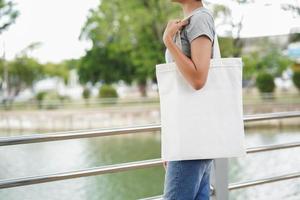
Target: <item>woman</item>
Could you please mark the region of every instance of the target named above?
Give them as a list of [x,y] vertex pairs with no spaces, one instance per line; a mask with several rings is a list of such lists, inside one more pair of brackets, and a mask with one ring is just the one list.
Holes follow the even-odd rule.
[[[204,85],[207,79],[208,71],[210,64],[210,60],[213,55],[213,45],[215,33],[214,19],[211,12],[203,6],[201,0],[172,0],[172,2],[176,2],[180,4],[182,8],[184,16],[187,16],[193,13],[195,14],[186,21],[181,21],[178,19],[169,21],[163,35],[163,41],[166,47],[166,62],[174,61],[177,65],[180,71],[185,78],[195,90],[200,90]],[[163,161],[166,171],[165,178],[163,199],[168,200],[208,200],[210,195],[210,172],[212,164],[212,159],[196,159],[192,160]],[[181,34],[182,50],[176,45],[174,40],[177,30],[181,30]]]

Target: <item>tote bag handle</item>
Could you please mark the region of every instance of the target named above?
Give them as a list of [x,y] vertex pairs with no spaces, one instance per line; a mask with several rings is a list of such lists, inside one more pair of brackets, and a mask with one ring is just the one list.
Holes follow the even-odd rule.
[[[217,34],[215,31],[215,34],[213,44],[213,58],[221,58],[221,56],[218,40]],[[180,30],[176,32],[175,38],[175,42],[179,47],[182,51],[182,46],[180,34]],[[182,21],[188,20],[189,18],[193,16],[196,12],[192,12],[191,14],[181,20]]]

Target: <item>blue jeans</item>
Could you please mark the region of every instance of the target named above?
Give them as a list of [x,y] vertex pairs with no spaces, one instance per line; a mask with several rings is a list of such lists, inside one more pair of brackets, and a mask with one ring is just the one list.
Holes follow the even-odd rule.
[[210,172],[212,164],[212,159],[197,159],[193,160],[188,160],[168,161],[165,175],[163,200],[209,200],[210,196]]

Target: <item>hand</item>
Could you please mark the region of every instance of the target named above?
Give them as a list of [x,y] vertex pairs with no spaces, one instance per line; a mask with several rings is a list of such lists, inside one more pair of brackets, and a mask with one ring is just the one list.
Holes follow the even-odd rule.
[[182,21],[179,19],[173,19],[175,20],[170,20],[167,25],[163,35],[163,41],[166,46],[171,42],[173,42],[173,39],[177,31],[182,29],[183,27],[183,26],[187,25],[188,21],[187,20],[183,21]]
[[167,161],[163,161],[163,165],[166,171],[167,167]]

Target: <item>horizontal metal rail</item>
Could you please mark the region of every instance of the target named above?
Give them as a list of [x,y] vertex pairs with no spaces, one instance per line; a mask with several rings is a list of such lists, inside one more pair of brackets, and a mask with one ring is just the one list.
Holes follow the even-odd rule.
[[300,111],[290,111],[286,112],[281,112],[267,113],[257,114],[245,115],[244,118],[244,122],[262,121],[263,120],[271,120],[287,118],[291,118],[300,117]]
[[[149,132],[160,131],[161,125],[159,124],[148,124],[150,125],[137,126],[125,127],[109,129],[95,129],[76,131],[59,132],[53,133],[42,134],[38,134],[19,136],[4,137],[0,137],[0,146],[16,145],[20,144],[24,144],[37,143],[54,141],[74,139],[87,138],[107,136],[117,135],[121,135],[135,133]],[[270,120],[288,118],[300,117],[300,111],[294,111],[290,112],[281,112],[261,114],[245,115],[244,118],[244,122],[249,122],[265,120]]]
[[247,153],[254,153],[270,151],[276,150],[283,149],[291,148],[300,147],[300,141],[298,142],[294,142],[279,144],[264,145],[256,147],[253,147],[247,148]]
[[234,190],[248,187],[253,186],[261,185],[264,184],[269,183],[286,180],[291,179],[300,178],[300,172],[297,172],[293,173],[285,174],[283,175],[270,177],[257,180],[244,182],[239,183],[235,183],[229,184],[228,190]]
[[161,130],[160,129],[160,125],[156,124],[149,124],[151,125],[141,126],[137,126],[125,127],[110,129],[94,129],[78,131],[71,131],[51,133],[41,134],[36,134],[20,136],[0,137],[0,146],[16,145],[21,144],[39,143],[44,142],[59,141],[64,140],[77,139],[97,137],[120,135],[135,133],[152,132]]
[[[103,174],[113,173],[130,170],[150,167],[159,166],[162,164],[162,160],[160,158],[158,159],[144,160],[140,161],[125,163],[105,166],[97,167],[76,171],[72,171],[60,173],[52,174],[41,176],[37,176],[21,178],[16,179],[4,180],[0,181],[0,189],[16,187],[20,186],[31,185],[35,184],[56,181],[84,177]],[[261,146],[247,149],[247,153],[255,153],[259,152],[276,150],[280,149],[300,147],[300,141],[298,142],[280,144]],[[233,188],[237,187],[242,184],[239,183],[234,186]]]
[[160,166],[162,163],[161,159],[151,159],[153,160],[140,161],[111,165],[104,166],[91,168],[82,170],[65,172],[63,173],[58,173],[40,176],[37,176],[21,178],[16,179],[4,180],[0,181],[0,189],[16,187],[36,184],[56,181],[84,177],[97,175],[113,173],[130,170],[135,169],[145,168],[149,167]]
[[[260,179],[252,181],[243,182],[239,183],[235,183],[229,184],[228,190],[229,188],[230,192],[232,190],[240,189],[248,187],[260,185],[269,183],[281,181],[291,179],[300,178],[300,172],[295,172],[297,173],[283,174],[285,175],[276,176],[265,178]],[[163,195],[160,195],[156,196],[140,199],[141,200],[162,200]]]

